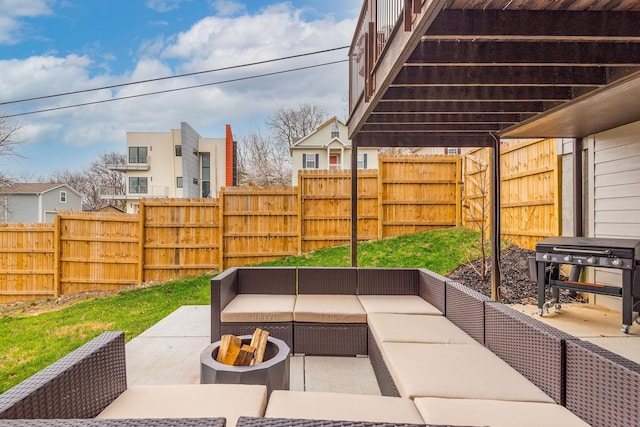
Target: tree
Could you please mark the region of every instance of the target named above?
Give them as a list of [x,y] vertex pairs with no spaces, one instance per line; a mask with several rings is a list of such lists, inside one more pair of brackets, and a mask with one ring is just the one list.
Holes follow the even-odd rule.
[[238,149],[239,183],[243,185],[270,186],[278,186],[289,185],[291,178],[291,159],[288,148],[270,138],[263,135],[258,131],[250,131],[249,133],[240,136]]
[[124,209],[124,200],[112,201],[104,200],[100,197],[105,194],[116,195],[121,195],[125,194],[125,177],[123,173],[110,170],[108,164],[126,163],[126,155],[117,153],[108,153],[102,155],[87,168],[78,172],[64,170],[55,172],[48,177],[47,181],[57,183],[64,183],[69,185],[83,195],[83,204],[89,211],[96,211],[105,206],[112,204],[120,209]]
[[[9,157],[20,157],[19,153],[16,150],[17,147],[25,142],[19,139],[19,133],[22,127],[0,114],[0,158]],[[17,183],[16,179],[12,177],[8,174],[0,170],[0,193],[9,190]],[[4,199],[0,199],[0,214],[3,214],[7,208]]]
[[276,141],[290,147],[301,138],[313,132],[323,123],[327,120],[328,114],[320,107],[308,104],[303,104],[295,108],[280,108],[270,117],[267,123],[273,132]]

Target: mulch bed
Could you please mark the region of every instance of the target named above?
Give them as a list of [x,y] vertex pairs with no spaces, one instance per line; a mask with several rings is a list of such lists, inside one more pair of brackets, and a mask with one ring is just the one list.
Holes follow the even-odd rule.
[[[530,279],[528,257],[535,256],[535,252],[512,245],[501,251],[501,284],[500,288],[501,302],[508,304],[537,304],[537,284]],[[483,280],[479,274],[481,263],[480,259],[461,266],[447,276],[487,296],[491,296],[491,257],[487,261],[488,267],[486,276]],[[572,298],[566,290],[562,290],[560,296],[560,303],[580,302],[579,298]]]

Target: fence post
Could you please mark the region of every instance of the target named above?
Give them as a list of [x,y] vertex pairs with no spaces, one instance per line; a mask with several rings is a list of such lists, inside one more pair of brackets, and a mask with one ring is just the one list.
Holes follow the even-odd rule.
[[220,266],[220,272],[223,272],[225,270],[224,259],[225,259],[224,254],[225,231],[224,216],[225,202],[224,201],[225,187],[221,187],[219,195],[219,237],[220,235],[219,250],[220,258],[219,262]]
[[54,235],[53,239],[54,249],[54,266],[53,295],[56,300],[59,296],[61,291],[60,286],[61,281],[60,280],[60,261],[61,263],[60,250],[61,247],[60,242],[61,235],[60,230],[60,214],[56,214],[54,218]]
[[455,219],[456,227],[460,227],[462,224],[462,157],[458,154],[456,162],[456,171],[455,173],[456,177],[455,182],[456,190],[456,203],[455,207],[456,211],[456,217]]
[[382,239],[384,237],[383,232],[383,170],[383,156],[378,156],[378,172],[377,176],[378,196],[378,239]]
[[143,198],[139,204],[139,209],[138,213],[139,219],[139,234],[138,269],[138,284],[142,285],[144,278],[144,270],[145,248],[145,227],[146,223],[145,216],[145,202]]
[[299,171],[298,176],[298,189],[297,193],[298,205],[298,232],[297,241],[298,251],[298,255],[302,254],[303,242],[303,189],[303,179],[301,171]]

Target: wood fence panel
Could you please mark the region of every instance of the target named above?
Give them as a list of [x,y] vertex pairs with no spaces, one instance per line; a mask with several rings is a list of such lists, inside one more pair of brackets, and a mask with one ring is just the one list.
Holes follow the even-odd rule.
[[431,229],[454,227],[461,224],[460,207],[462,185],[461,160],[459,156],[411,156],[379,155],[380,168],[382,237],[388,237],[419,232]]
[[557,154],[557,145],[555,139],[546,139],[538,141],[527,141],[511,144],[503,144],[500,155],[501,159],[501,183],[502,187],[501,208],[501,231],[503,238],[521,247],[533,250],[536,243],[546,237],[560,235],[560,220],[559,209],[561,201],[559,176],[561,175],[560,164]]
[[86,291],[115,290],[137,283],[139,229],[137,215],[70,212],[58,213],[59,235],[59,286],[61,294],[70,294]]
[[[560,188],[561,164],[557,155],[556,139],[507,142],[501,145],[500,156],[501,166],[501,238],[526,249],[535,250],[535,244],[544,238],[560,234],[560,207],[561,201]],[[492,154],[490,149],[485,148],[468,152],[465,159],[464,216],[465,226],[478,230],[484,227],[487,236],[490,232],[490,205],[491,201],[490,188]],[[481,221],[484,208],[486,221]]]
[[219,203],[218,199],[153,199],[143,200],[141,211],[143,217],[143,281],[164,281],[192,275],[199,275],[221,270],[220,261],[220,248]]
[[[301,238],[300,248],[302,252],[307,252],[321,248],[349,244],[351,237],[351,171],[303,170],[299,175]],[[377,170],[360,170],[358,174],[358,240],[372,240],[378,238],[378,177]]]
[[0,224],[0,286],[0,303],[8,303],[17,301],[41,299],[55,296],[54,272],[55,268],[54,255],[54,229],[53,224]]
[[299,217],[298,192],[296,188],[286,187],[259,188],[254,187],[224,188],[221,194],[222,215],[223,263],[223,268],[264,262],[279,258],[298,254],[299,232]]

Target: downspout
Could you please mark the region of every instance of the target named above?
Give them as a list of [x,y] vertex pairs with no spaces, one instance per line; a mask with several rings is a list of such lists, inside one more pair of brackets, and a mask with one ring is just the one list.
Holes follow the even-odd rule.
[[42,223],[43,221],[43,215],[42,208],[43,210],[42,201],[42,193],[36,193],[36,194],[38,198],[38,223]]

